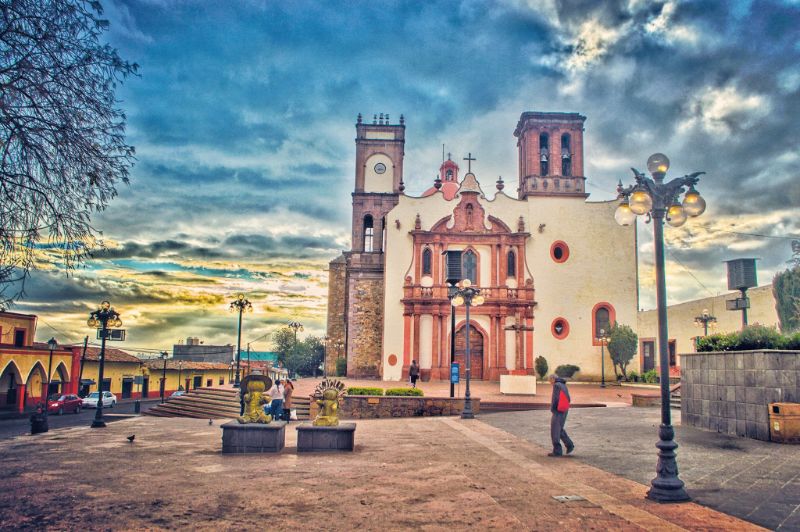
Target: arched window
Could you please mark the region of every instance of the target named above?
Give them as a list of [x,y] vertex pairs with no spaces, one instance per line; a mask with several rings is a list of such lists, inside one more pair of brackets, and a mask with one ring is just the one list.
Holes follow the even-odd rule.
[[571,159],[570,138],[569,134],[563,134],[561,138],[561,149],[562,167],[562,171],[561,175],[566,176],[571,176]]
[[540,152],[540,175],[544,176],[548,175],[549,171],[549,167],[548,163],[550,154],[549,153],[549,137],[546,133],[542,133],[539,138]]
[[507,277],[516,277],[516,255],[513,250],[509,250],[507,254]]
[[364,241],[363,252],[373,252],[374,228],[373,217],[370,215],[366,215],[364,218]]
[[469,279],[473,284],[477,285],[477,255],[472,250],[468,250],[462,254],[462,279]]
[[422,255],[422,275],[431,275],[432,271],[432,253],[430,248],[424,248]]
[[610,303],[604,302],[596,304],[592,310],[592,344],[596,346],[601,345],[601,341],[597,339],[601,336],[601,329],[607,336],[610,332],[611,327],[616,321],[616,313],[614,308]]

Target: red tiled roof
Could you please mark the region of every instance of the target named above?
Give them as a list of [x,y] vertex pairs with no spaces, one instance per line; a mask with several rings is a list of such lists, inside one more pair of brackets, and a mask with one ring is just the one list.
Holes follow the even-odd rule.
[[[178,370],[179,368],[183,370],[223,370],[227,371],[229,369],[229,365],[222,363],[210,362],[190,361],[184,360],[180,361],[169,359],[167,361],[167,369],[172,370]],[[164,365],[164,359],[151,359],[149,360],[142,361],[145,366],[151,369],[156,370],[163,369]],[[179,366],[179,362],[182,364]]]
[[[106,362],[116,362],[141,363],[140,359],[119,349],[106,347],[105,352],[105,358]],[[86,350],[86,355],[85,359],[89,361],[98,361],[101,348],[90,346]],[[83,345],[76,346],[72,346],[72,350],[80,357],[83,352]]]

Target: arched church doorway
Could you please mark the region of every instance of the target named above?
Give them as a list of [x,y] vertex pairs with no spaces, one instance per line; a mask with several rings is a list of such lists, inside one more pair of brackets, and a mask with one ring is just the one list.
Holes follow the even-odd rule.
[[[470,328],[470,347],[471,379],[481,380],[483,377],[483,351],[484,341],[483,336],[471,321]],[[464,324],[456,331],[455,354],[455,359],[459,364],[459,372],[462,379],[466,377],[466,340],[465,336],[466,324]]]
[[0,375],[0,409],[5,408],[14,408],[17,402],[18,388],[22,381],[20,373],[14,362],[9,362]]

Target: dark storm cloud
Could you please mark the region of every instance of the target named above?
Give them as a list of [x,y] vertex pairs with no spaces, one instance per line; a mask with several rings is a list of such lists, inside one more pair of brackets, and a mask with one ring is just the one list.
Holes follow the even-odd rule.
[[209,259],[221,258],[225,256],[221,249],[193,246],[188,243],[172,240],[150,242],[148,245],[135,242],[125,242],[121,247],[108,249],[96,252],[94,256],[98,259],[114,259],[135,258],[142,259],[165,258],[186,258]]
[[233,253],[249,256],[267,255],[300,258],[327,257],[339,251],[339,246],[328,237],[300,236],[288,236],[277,238],[268,235],[248,234],[238,234],[226,238],[222,244],[225,249],[229,249]]

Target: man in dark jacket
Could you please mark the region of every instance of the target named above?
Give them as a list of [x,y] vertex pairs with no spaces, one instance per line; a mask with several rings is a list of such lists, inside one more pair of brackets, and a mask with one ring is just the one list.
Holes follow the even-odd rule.
[[[562,447],[560,442],[563,441],[566,447],[566,453],[569,454],[573,451],[574,445],[564,429],[565,424],[568,412],[568,406],[571,401],[565,380],[551,373],[549,380],[553,388],[551,402],[551,437],[553,445],[553,451],[547,455],[557,457],[562,456]],[[559,404],[562,392],[566,396],[567,404],[567,409],[559,412]]]

